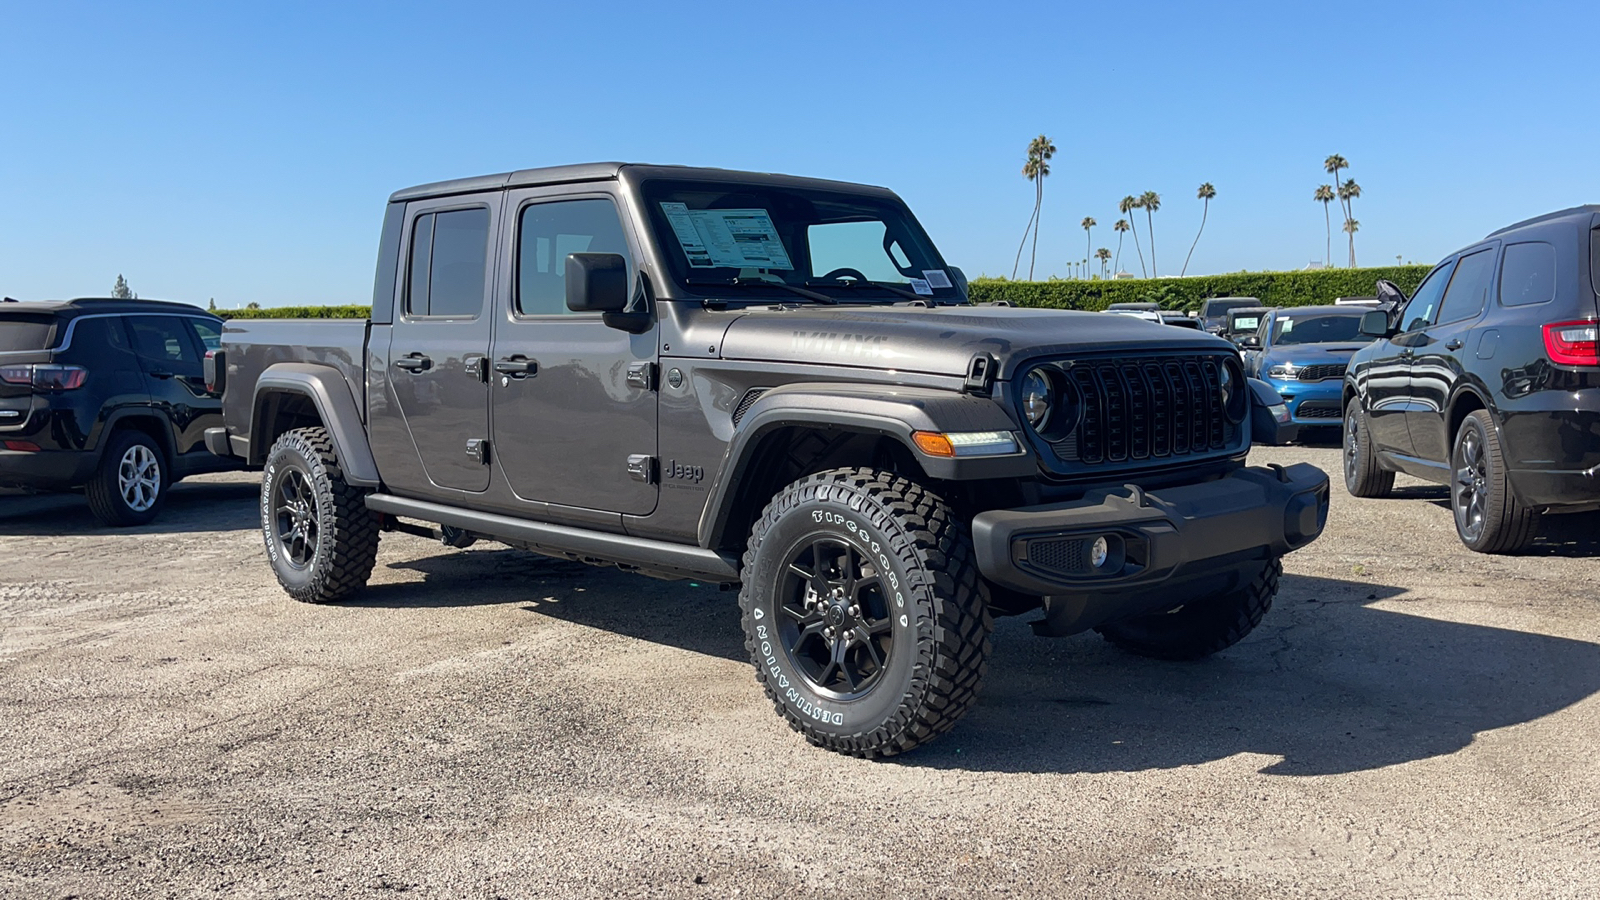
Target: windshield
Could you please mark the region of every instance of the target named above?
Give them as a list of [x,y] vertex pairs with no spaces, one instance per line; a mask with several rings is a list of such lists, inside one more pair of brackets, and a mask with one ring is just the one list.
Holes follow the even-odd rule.
[[0,318],[0,352],[26,350],[41,350],[49,347],[54,323],[54,316],[6,316]]
[[786,303],[801,295],[782,287],[802,288],[840,302],[870,300],[876,302],[924,298],[931,302],[963,302],[965,298],[919,225],[900,204],[879,198],[836,192],[795,189],[772,185],[654,180],[644,183],[643,190],[653,230],[678,282],[700,294],[709,286],[738,286],[765,303],[782,296]]
[[1336,342],[1370,342],[1373,338],[1359,333],[1360,316],[1351,315],[1312,315],[1308,316],[1281,316],[1273,323],[1273,344],[1302,344]]
[[1234,309],[1238,309],[1261,305],[1259,301],[1253,298],[1238,298],[1236,299],[1214,299],[1206,301],[1204,314],[1209,317],[1221,316]]

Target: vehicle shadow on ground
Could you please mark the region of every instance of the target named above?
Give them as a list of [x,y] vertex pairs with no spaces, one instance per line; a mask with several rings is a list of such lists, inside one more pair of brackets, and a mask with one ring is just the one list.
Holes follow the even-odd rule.
[[[1394,603],[1416,598],[1407,591],[1336,579],[1285,575],[1275,608],[1252,637],[1212,659],[1188,664],[1140,660],[1088,634],[1052,645],[1029,635],[1023,623],[1010,619],[998,630],[989,675],[979,704],[948,736],[901,759],[905,766],[1023,772],[1129,772],[1194,765],[1246,753],[1281,758],[1260,768],[1266,774],[1313,775],[1354,772],[1445,755],[1467,747],[1480,732],[1530,722],[1584,700],[1600,689],[1600,644],[1505,629],[1437,620],[1396,609]],[[1368,605],[1389,599],[1388,609]]]
[[[1600,556],[1600,513],[1588,512],[1571,514],[1545,515],[1540,522],[1538,538],[1520,555],[1533,556],[1583,558]],[[1444,498],[1431,501],[1436,506],[1453,516],[1453,507],[1446,491]]]
[[126,528],[108,528],[95,520],[82,493],[60,493],[0,496],[0,536],[55,536],[99,534],[160,534],[221,531],[255,528],[259,521],[259,481],[232,480],[223,482],[182,482],[173,486],[160,513],[151,524]]
[[390,569],[420,572],[424,581],[373,585],[345,605],[356,607],[387,608],[442,608],[518,603],[525,611],[649,642],[674,646],[704,655],[736,660],[746,660],[735,594],[719,590],[718,585],[691,581],[665,582],[609,568],[602,568],[489,544],[482,547],[390,564]]

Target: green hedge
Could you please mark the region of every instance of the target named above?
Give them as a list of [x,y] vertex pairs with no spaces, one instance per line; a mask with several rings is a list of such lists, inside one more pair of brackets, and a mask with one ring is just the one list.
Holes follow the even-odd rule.
[[372,308],[368,305],[347,305],[345,306],[301,306],[255,309],[220,309],[211,311],[216,315],[224,319],[300,318],[319,319],[333,319],[368,318]]
[[970,297],[975,302],[1004,300],[1019,306],[1099,310],[1114,302],[1156,301],[1165,309],[1195,310],[1204,298],[1227,296],[1256,297],[1268,306],[1300,306],[1332,303],[1336,297],[1373,295],[1377,279],[1389,279],[1409,295],[1431,268],[1427,266],[1392,266],[1371,268],[1245,273],[1179,278],[1110,280],[1070,280],[1039,282],[1015,282],[1002,279],[976,279],[970,285]]

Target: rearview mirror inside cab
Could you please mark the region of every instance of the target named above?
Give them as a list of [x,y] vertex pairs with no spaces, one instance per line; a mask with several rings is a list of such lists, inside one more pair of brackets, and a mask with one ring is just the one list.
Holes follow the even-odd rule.
[[565,298],[568,309],[575,312],[623,312],[628,302],[627,264],[623,256],[615,253],[571,253],[565,259]]
[[1359,330],[1362,335],[1377,337],[1387,337],[1389,332],[1389,311],[1379,309],[1364,313],[1360,321]]

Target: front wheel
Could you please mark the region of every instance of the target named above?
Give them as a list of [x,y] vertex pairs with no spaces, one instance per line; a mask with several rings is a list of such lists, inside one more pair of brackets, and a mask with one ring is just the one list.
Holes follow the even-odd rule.
[[918,484],[890,473],[864,468],[842,468],[815,474],[789,485],[772,500],[754,526],[745,556],[740,603],[747,647],[766,693],[789,724],[817,746],[856,756],[879,757],[905,752],[949,729],[974,704],[990,653],[988,603],[976,570],[970,536],[944,501]]
[[1395,479],[1395,473],[1381,469],[1378,465],[1368,429],[1367,419],[1359,398],[1352,398],[1347,405],[1345,413],[1343,451],[1345,483],[1350,494],[1357,497],[1376,498],[1387,496],[1392,490]]
[[379,517],[364,506],[365,491],[348,484],[343,478],[329,433],[322,427],[294,429],[280,436],[267,457],[261,490],[261,521],[268,558],[281,586],[298,602],[325,603],[345,599],[364,587],[374,566],[379,537]]
[[1193,599],[1171,610],[1139,616],[1102,626],[1098,629],[1107,640],[1125,650],[1146,657],[1173,660],[1195,660],[1214,654],[1242,640],[1260,623],[1274,601],[1282,571],[1281,557],[1269,560],[1241,587]]
[[1471,550],[1487,553],[1515,553],[1525,549],[1536,538],[1540,518],[1538,513],[1520,503],[1511,490],[1507,475],[1503,450],[1489,413],[1478,409],[1466,417],[1457,433],[1452,453],[1451,507],[1459,538]]

